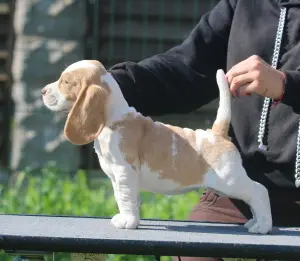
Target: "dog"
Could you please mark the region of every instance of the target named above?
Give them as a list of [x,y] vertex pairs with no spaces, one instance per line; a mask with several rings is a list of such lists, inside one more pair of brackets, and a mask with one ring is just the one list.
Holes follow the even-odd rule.
[[122,229],[136,229],[140,222],[140,201],[139,194],[141,189],[155,193],[170,195],[180,194],[200,188],[209,188],[222,195],[242,200],[250,206],[253,218],[244,224],[249,233],[266,234],[272,230],[272,218],[268,191],[263,185],[250,179],[242,165],[242,160],[239,152],[228,136],[228,131],[231,118],[231,96],[226,78],[223,70],[217,70],[216,79],[219,90],[219,105],[216,118],[211,129],[205,130],[199,129],[195,130],[173,126],[156,121],[144,116],[133,107],[129,106],[122,93],[117,82],[99,61],[93,60],[81,60],[70,65],[61,74],[58,80],[45,86],[41,91],[44,105],[52,111],[65,111],[67,115],[64,130],[64,134],[67,140],[75,145],[83,145],[93,142],[102,169],[110,179],[119,211],[111,220],[114,227]]

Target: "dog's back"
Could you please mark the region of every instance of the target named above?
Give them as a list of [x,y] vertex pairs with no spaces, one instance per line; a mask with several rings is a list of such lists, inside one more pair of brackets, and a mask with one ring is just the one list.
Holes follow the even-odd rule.
[[122,137],[120,143],[120,149],[126,160],[141,176],[141,185],[150,191],[159,192],[170,194],[179,193],[183,189],[197,187],[202,183],[205,176],[212,168],[211,164],[216,161],[226,151],[231,151],[235,150],[235,146],[227,140],[228,136],[228,128],[230,120],[230,96],[229,89],[224,72],[220,70],[217,74],[217,81],[220,91],[220,103],[216,120],[213,125],[212,130],[206,131],[200,129],[195,131],[188,128],[182,128],[154,121],[148,117],[145,117],[139,113],[133,112],[127,115],[124,120],[115,125],[116,131],[117,129]]

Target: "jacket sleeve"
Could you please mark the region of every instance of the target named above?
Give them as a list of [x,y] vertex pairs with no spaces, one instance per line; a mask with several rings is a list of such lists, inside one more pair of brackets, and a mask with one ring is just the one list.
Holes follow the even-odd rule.
[[158,115],[170,113],[188,113],[208,103],[218,96],[218,90],[215,79],[216,71],[221,68],[225,70],[226,66],[227,45],[235,6],[238,0],[221,0],[212,10],[202,16],[199,22],[187,38],[180,44],[169,50],[164,53],[158,54],[137,63],[129,61],[114,65],[109,71],[119,84],[122,92],[129,105],[134,107],[140,112],[146,115]]
[[300,109],[299,96],[300,98],[300,66],[298,69],[294,71],[292,70],[288,70],[284,71],[286,75],[285,90],[282,100],[282,103],[284,103],[292,107],[297,111],[299,111]]

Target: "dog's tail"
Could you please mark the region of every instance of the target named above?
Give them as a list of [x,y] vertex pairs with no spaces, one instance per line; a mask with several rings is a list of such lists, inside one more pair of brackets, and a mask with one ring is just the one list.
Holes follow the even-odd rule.
[[219,90],[219,107],[217,112],[217,116],[212,128],[213,133],[227,138],[228,136],[229,127],[231,119],[231,94],[229,89],[229,85],[224,72],[223,70],[219,69],[216,74],[217,86],[218,84]]

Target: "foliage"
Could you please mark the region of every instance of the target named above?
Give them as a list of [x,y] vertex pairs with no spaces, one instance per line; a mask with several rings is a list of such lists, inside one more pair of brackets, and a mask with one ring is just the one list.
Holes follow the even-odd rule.
[[[0,213],[27,214],[69,215],[82,216],[111,216],[117,213],[117,206],[112,191],[111,183],[106,179],[102,179],[100,183],[95,188],[88,183],[87,173],[83,171],[79,171],[73,176],[62,174],[60,170],[55,167],[55,164],[48,164],[39,175],[30,171],[24,171],[19,173],[15,181],[6,187],[0,188]],[[173,196],[156,195],[148,192],[141,192],[141,198],[143,202],[141,206],[141,218],[173,219],[184,220],[199,198],[201,192],[191,192],[183,195]],[[114,255],[108,255],[106,260],[154,260],[153,256],[136,256]],[[55,259],[62,261],[68,260],[68,255],[59,253]],[[4,260],[9,258],[2,254],[0,259]],[[170,260],[170,257],[163,257],[162,260]]]

